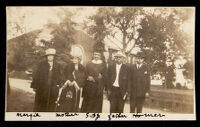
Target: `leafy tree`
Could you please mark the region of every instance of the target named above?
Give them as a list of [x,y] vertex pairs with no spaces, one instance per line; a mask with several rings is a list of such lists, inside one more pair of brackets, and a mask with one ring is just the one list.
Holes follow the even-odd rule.
[[170,59],[173,63],[179,57],[177,56],[182,56],[191,58],[192,54],[191,55],[192,50],[191,46],[193,41],[187,35],[180,27],[188,18],[188,12],[192,12],[191,9],[186,9],[164,8],[153,8],[149,10],[146,8],[130,8],[99,8],[98,12],[94,15],[90,17],[87,23],[86,28],[88,33],[93,36],[96,41],[105,43],[111,42],[119,48],[122,52],[126,52],[127,56],[130,55],[135,46],[139,46],[142,52],[145,52],[146,56],[145,62],[149,65],[152,74],[159,72],[161,72],[165,75],[168,70],[166,65],[166,61]]
[[[75,37],[73,36],[75,31],[74,27],[75,23],[74,23],[70,20],[69,13],[68,14],[66,10],[64,10],[65,15],[64,16],[61,20],[63,20],[58,24],[48,23],[43,29],[30,32],[9,40],[8,39],[7,46],[8,51],[7,53],[7,57],[8,57],[7,61],[9,70],[16,70],[21,71],[26,70],[32,68],[34,69],[37,65],[44,57],[43,58],[46,49],[51,47],[56,49],[57,53],[57,55],[56,59],[60,64],[64,64],[69,63],[70,57],[69,53],[70,51],[71,44],[75,43],[74,42]],[[45,31],[49,29],[49,32]],[[61,11],[63,11],[62,8]]]
[[74,35],[75,31],[74,27],[75,23],[74,23],[69,19],[65,19],[64,21],[59,24],[47,24],[47,28],[51,29],[53,30],[49,33],[53,36],[50,40],[47,40],[40,38],[41,43],[43,43],[45,49],[48,48],[52,47],[56,49],[57,55],[57,60],[60,64],[64,64],[69,63],[70,56],[69,52],[70,54],[71,45],[76,42],[74,41],[75,39],[73,35]]
[[[161,72],[165,73],[169,73],[166,64],[166,60],[170,60],[173,62],[177,60],[179,56],[183,56],[188,59],[189,55],[191,59],[192,53],[192,42],[191,37],[188,36],[180,27],[188,17],[186,16],[188,15],[187,11],[191,11],[186,9],[186,11],[185,12],[181,10],[173,9],[162,9],[158,8],[160,9],[155,9],[153,13],[149,14],[146,14],[141,23],[142,29],[139,30],[141,34],[142,40],[139,45],[143,49],[149,49],[143,51],[147,52],[147,56],[148,56],[146,60],[147,62],[150,66],[152,70],[152,73]],[[172,75],[168,75],[171,76],[175,76],[173,73]]]
[[141,23],[142,29],[139,30],[139,31],[141,35],[141,40],[138,45],[139,45],[143,52],[145,52],[147,56],[145,60],[149,64],[151,69],[152,69],[152,73],[156,73],[158,71],[164,71],[165,67],[166,55],[165,51],[167,47],[166,46],[164,42],[166,41],[166,37],[164,29],[164,20],[162,17],[153,15],[146,15],[144,19],[143,19]]
[[[113,9],[115,8],[100,8],[97,13],[97,14],[90,17],[89,18],[88,23],[86,23],[86,28],[88,33],[93,36],[96,42],[100,42],[104,43],[105,42],[105,38],[109,40],[111,42],[119,47],[123,52],[128,52],[130,55],[131,50],[134,48],[135,42],[138,38],[134,35],[137,34],[138,24],[136,21],[141,12],[141,8],[122,8],[122,10],[119,8]],[[111,38],[117,40],[123,46],[121,46],[112,40],[109,39]],[[132,44],[131,48],[128,47]],[[91,23],[92,21],[92,25]]]

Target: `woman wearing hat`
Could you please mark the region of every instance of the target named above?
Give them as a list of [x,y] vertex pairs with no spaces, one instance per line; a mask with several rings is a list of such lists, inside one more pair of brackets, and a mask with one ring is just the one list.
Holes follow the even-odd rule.
[[81,63],[80,63],[82,58],[81,55],[77,54],[72,54],[72,63],[68,65],[64,68],[64,76],[65,84],[63,88],[59,98],[58,103],[59,106],[57,110],[59,111],[68,112],[79,112],[80,94],[81,96],[82,89],[85,83],[85,69]]
[[102,61],[102,57],[101,52],[99,52],[95,51],[93,54],[93,60],[86,65],[86,83],[83,89],[83,100],[82,107],[81,111],[84,112],[100,113],[102,112],[103,96],[103,90],[105,86],[106,80],[105,82],[106,75],[105,77],[106,71],[106,64]]
[[34,111],[41,112],[49,112],[54,111],[56,105],[55,101],[56,102],[58,91],[60,87],[61,81],[60,77],[61,77],[60,67],[58,63],[57,62],[56,63],[54,58],[56,54],[56,50],[52,48],[45,50],[46,55],[45,53],[46,60],[41,62],[38,67],[36,71],[31,84],[31,88],[33,88],[35,92],[35,96]]

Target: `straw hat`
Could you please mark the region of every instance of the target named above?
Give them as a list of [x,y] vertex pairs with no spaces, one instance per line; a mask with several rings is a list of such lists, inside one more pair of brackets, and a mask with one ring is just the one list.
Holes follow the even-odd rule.
[[46,50],[45,51],[45,56],[52,55],[56,55],[56,50],[54,48],[50,48]]
[[121,53],[123,52],[119,52],[115,54],[114,57],[126,57],[125,54]]

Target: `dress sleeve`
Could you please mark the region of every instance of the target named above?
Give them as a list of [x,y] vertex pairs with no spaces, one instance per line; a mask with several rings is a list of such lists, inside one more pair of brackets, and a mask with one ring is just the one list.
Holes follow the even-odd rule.
[[41,71],[40,73],[41,69],[41,64],[42,66],[41,62],[37,67],[35,73],[34,72],[32,82],[30,87],[34,89],[37,89],[37,85],[39,84],[40,76]]

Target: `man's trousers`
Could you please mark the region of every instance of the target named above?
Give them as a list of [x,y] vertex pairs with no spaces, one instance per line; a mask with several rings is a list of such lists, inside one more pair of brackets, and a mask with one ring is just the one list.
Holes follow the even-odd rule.
[[142,113],[142,109],[144,104],[145,98],[146,97],[131,97],[130,100],[130,113]]
[[123,113],[124,106],[125,102],[123,99],[122,94],[121,96],[121,91],[119,87],[112,87],[111,91],[110,100],[110,113]]

